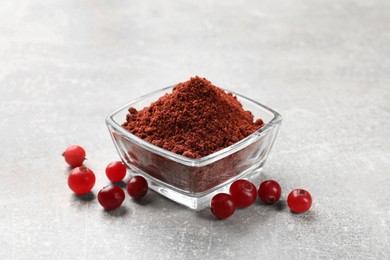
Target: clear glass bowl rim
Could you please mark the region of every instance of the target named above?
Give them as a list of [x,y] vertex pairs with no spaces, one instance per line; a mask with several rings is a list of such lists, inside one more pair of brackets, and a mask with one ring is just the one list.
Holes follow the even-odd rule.
[[[273,118],[261,128],[245,138],[234,144],[202,158],[192,159],[172,152],[147,142],[126,130],[119,123],[114,120],[114,116],[123,110],[126,109],[126,110],[134,104],[157,93],[167,91],[174,88],[177,85],[173,85],[159,89],[139,97],[122,106],[107,116],[105,120],[107,125],[112,127],[122,135],[138,145],[154,153],[187,166],[196,167],[202,167],[226,157],[250,145],[258,140],[265,135],[275,127],[281,123],[282,119],[281,115],[272,109],[258,102],[232,91],[222,88],[225,92],[229,92],[236,96],[240,100],[244,99],[266,110],[273,115]],[[126,121],[124,117],[123,122]]]

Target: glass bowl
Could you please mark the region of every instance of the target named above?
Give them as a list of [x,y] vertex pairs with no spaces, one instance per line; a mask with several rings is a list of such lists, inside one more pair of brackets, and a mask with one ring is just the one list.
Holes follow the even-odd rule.
[[261,118],[265,124],[262,128],[235,144],[204,157],[196,159],[187,158],[154,145],[132,134],[120,125],[125,122],[129,107],[135,107],[138,111],[148,106],[166,93],[171,93],[174,86],[170,86],[153,92],[136,99],[123,106],[112,113],[105,120],[116,148],[121,158],[130,170],[131,175],[141,175],[146,178],[149,184],[149,188],[174,201],[195,210],[200,210],[208,206],[212,197],[217,193],[226,191],[230,184],[237,179],[249,179],[261,170],[269,154],[278,132],[282,120],[280,115],[271,109],[259,103],[241,95],[225,90],[235,95],[242,104],[245,110],[251,111],[255,118]]

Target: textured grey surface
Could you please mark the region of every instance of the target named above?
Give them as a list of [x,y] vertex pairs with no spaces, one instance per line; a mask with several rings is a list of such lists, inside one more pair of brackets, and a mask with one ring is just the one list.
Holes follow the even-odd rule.
[[[114,1],[73,0],[69,1],[36,0],[32,1],[0,1],[0,150],[0,259],[96,259],[112,256],[121,259],[256,259],[260,257],[282,259],[344,258],[369,259],[390,259],[390,140],[390,4],[389,0],[323,1]],[[104,212],[93,197],[81,199],[73,195],[67,187],[67,168],[60,154],[66,146],[75,143],[83,145],[87,149],[88,165],[97,173],[97,183],[93,191],[95,195],[107,181],[104,174],[105,164],[118,158],[103,121],[111,111],[140,95],[187,79],[196,74],[206,77],[216,84],[251,97],[277,110],[285,117],[281,131],[261,178],[274,178],[282,184],[284,199],[290,189],[301,187],[308,189],[315,199],[311,211],[301,215],[291,214],[283,202],[273,208],[258,203],[237,213],[225,221],[216,221],[207,210],[196,213],[150,192],[141,204],[127,198],[121,209],[111,213]]]

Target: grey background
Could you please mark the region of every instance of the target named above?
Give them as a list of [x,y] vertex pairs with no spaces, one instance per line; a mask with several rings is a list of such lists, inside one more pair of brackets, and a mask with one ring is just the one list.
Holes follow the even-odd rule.
[[[0,259],[98,259],[114,256],[118,259],[256,259],[261,258],[292,259],[334,258],[381,259],[390,258],[389,240],[390,234],[390,156],[389,126],[390,122],[390,2],[386,0],[326,1],[306,0],[284,1],[112,1],[73,0],[67,1],[0,1],[0,150]],[[291,214],[283,201],[275,206],[265,206],[258,202],[247,209],[239,210],[226,221],[216,221],[208,210],[196,213],[150,192],[142,202],[137,203],[127,198],[121,209],[111,213],[103,212],[94,195],[108,182],[104,173],[105,165],[118,158],[104,123],[104,117],[118,107],[142,94],[183,81],[194,75],[205,76],[217,85],[251,97],[273,108],[282,114],[284,120],[281,131],[260,179],[278,179],[283,189],[283,199],[292,188],[304,187],[312,193],[315,203],[309,212],[299,215]],[[67,187],[68,168],[60,155],[66,146],[76,143],[87,149],[88,164],[98,176],[92,196],[77,199]]]

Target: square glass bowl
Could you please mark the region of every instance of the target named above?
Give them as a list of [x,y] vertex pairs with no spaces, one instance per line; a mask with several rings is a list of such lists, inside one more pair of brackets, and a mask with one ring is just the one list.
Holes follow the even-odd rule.
[[230,184],[237,179],[250,179],[261,170],[269,154],[278,132],[282,120],[280,115],[271,109],[255,101],[230,91],[242,104],[245,110],[251,111],[255,118],[261,118],[265,124],[262,128],[235,144],[204,157],[196,159],[187,158],[154,145],[132,134],[121,126],[125,122],[129,107],[135,107],[138,111],[149,105],[165,94],[172,92],[174,85],[150,93],[134,100],[115,111],[106,118],[106,123],[116,148],[121,158],[130,170],[131,175],[141,175],[146,178],[149,184],[149,188],[174,201],[195,210],[200,210],[208,206],[212,197],[218,192],[226,192]]

